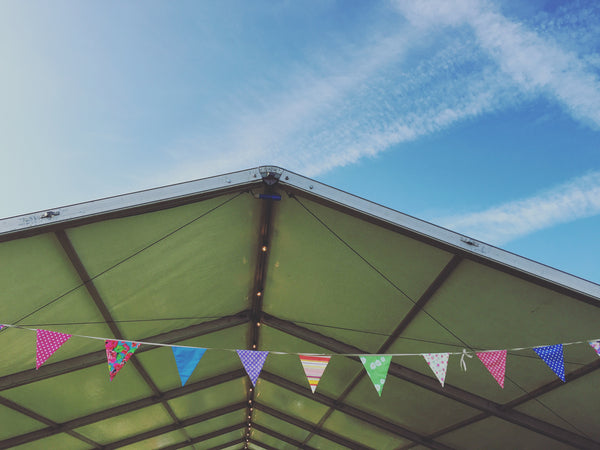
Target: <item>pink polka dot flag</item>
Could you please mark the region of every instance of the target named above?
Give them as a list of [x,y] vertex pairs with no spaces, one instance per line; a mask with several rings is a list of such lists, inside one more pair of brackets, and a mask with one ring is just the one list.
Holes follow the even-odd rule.
[[422,354],[427,363],[434,373],[440,382],[443,388],[444,385],[447,368],[449,357],[448,353],[431,353],[427,354]]
[[267,356],[269,352],[267,351],[238,350],[236,350],[240,359],[254,386],[255,386],[258,378],[263,366]]
[[37,336],[36,343],[36,370],[53,354],[73,335],[38,329],[36,331]]
[[477,353],[477,356],[502,388],[504,388],[505,370],[506,362],[507,350],[497,351],[483,352]]
[[597,341],[590,341],[589,344],[596,352],[598,355],[599,357],[600,355],[600,340],[595,340]]

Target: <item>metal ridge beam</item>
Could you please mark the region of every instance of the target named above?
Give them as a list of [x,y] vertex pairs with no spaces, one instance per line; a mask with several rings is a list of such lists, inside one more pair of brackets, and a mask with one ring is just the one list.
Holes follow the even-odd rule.
[[228,405],[206,413],[186,419],[182,420],[178,423],[164,426],[117,441],[104,445],[103,448],[107,450],[114,449],[139,442],[163,434],[190,426],[203,421],[212,419],[235,411],[244,409],[246,405],[245,401]]
[[267,427],[263,426],[259,424],[254,424],[253,428],[256,430],[269,435],[284,442],[294,446],[297,448],[309,450],[316,450],[315,448],[302,443],[302,442],[298,441],[280,433]]
[[[244,428],[246,424],[242,422],[242,423],[235,424],[224,428],[207,433],[203,435],[188,439],[189,440],[184,441],[161,448],[160,450],[173,450],[188,447],[191,445],[202,442],[209,439],[223,435],[236,430]],[[235,443],[240,442],[236,440]]]
[[[92,352],[54,363],[45,364],[38,369],[31,369],[0,377],[0,391],[13,388],[74,371],[84,369],[107,361],[105,349],[100,351]],[[137,340],[141,341],[170,344],[201,336],[247,323],[249,319],[249,311],[245,310],[236,314],[171,331],[144,338]],[[142,346],[135,352],[138,354],[156,349],[158,347]]]
[[[153,405],[225,383],[245,376],[247,374],[242,368],[234,371],[219,375],[164,392],[159,396],[151,396],[113,407],[67,421],[62,423],[44,422],[48,427],[13,437],[0,441],[0,449],[4,446],[11,447],[23,444],[88,425],[99,422],[103,420],[148,407]],[[37,417],[31,416],[38,421]]]
[[[395,363],[391,363],[388,373],[396,377],[412,383],[433,392],[495,416],[507,421],[524,427],[562,442],[582,448],[591,448],[599,446],[600,444],[587,438],[523,413],[509,409],[505,409],[503,405],[490,401],[490,400],[448,384],[441,386],[439,381],[416,371]],[[267,325],[284,332],[338,353],[369,354],[370,352],[360,349],[290,322],[264,313],[263,322]]]
[[[260,216],[259,235],[257,236],[256,249],[257,252],[253,286],[250,295],[251,303],[249,327],[249,335],[248,348],[252,350],[259,350],[260,331],[265,282],[267,276],[268,258],[270,243],[274,205],[274,201],[271,197],[274,192],[273,186],[265,183],[264,190],[265,198],[261,200],[260,210],[261,210]],[[246,414],[248,418],[248,432],[252,424],[253,412],[253,404],[255,397],[255,391],[254,386],[249,386],[248,390]]]
[[325,438],[329,440],[354,450],[371,450],[371,447],[369,447],[329,431],[321,429],[317,429],[313,424],[301,420],[270,407],[262,403],[255,403],[255,408],[264,412],[265,413],[284,421]]
[[441,443],[435,442],[432,438],[427,437],[394,423],[373,415],[350,405],[346,404],[341,401],[316,392],[314,394],[309,390],[284,378],[264,370],[261,373],[261,379],[305,397],[327,406],[336,410],[393,434],[410,440],[434,449],[449,449],[451,448]]

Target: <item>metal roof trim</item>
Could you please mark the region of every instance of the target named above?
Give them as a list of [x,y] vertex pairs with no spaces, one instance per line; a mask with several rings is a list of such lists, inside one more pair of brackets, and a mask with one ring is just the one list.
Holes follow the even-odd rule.
[[129,193],[51,209],[7,218],[0,220],[0,236],[35,228],[42,228],[47,226],[59,224],[117,211],[122,211],[133,208],[172,200],[181,199],[199,194],[219,191],[261,182],[262,178],[258,168],[245,170],[212,177]]
[[284,169],[280,177],[280,183],[340,205],[360,213],[402,228],[470,254],[488,260],[578,292],[594,298],[600,302],[600,285],[504,250],[400,212],[302,176]]
[[262,182],[264,174],[269,172],[279,174],[279,185],[291,187],[373,218],[410,231],[442,244],[513,269],[593,298],[600,301],[600,285],[534,261],[397,211],[276,166],[261,166],[254,168],[231,173],[96,200],[8,218],[0,220],[0,236],[69,222],[117,211],[124,211],[141,206],[154,204],[232,188],[248,186]]

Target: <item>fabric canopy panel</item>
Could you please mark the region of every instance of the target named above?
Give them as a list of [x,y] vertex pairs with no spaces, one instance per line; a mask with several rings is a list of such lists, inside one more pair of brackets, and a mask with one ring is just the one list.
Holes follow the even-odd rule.
[[556,448],[599,448],[600,436],[596,422],[600,368],[599,348],[600,286],[396,212],[277,167],[266,167],[0,220],[0,313],[2,356],[0,378],[0,448],[162,448],[263,449]]

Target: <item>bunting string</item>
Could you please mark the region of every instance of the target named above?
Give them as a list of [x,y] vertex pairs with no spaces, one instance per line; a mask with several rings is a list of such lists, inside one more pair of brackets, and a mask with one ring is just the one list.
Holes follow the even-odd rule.
[[[549,344],[545,345],[538,345],[497,349],[484,349],[468,351],[464,349],[460,351],[450,352],[440,352],[451,356],[454,355],[470,357],[483,353],[492,353],[505,350],[509,352],[515,352],[529,350],[533,350],[537,348],[548,347],[559,344]],[[146,346],[171,347],[175,347],[195,349],[200,348],[208,350],[213,350],[232,352],[236,352],[240,349],[234,349],[214,347],[207,347],[187,346],[176,344],[161,343],[137,340],[131,340]],[[270,354],[281,355],[288,355],[327,356],[340,356],[355,357],[359,358],[366,353],[323,353],[289,352],[268,350]],[[596,342],[600,342],[600,338],[593,338],[584,340],[562,343],[559,345],[566,346],[584,344],[589,345],[595,349],[600,347]],[[4,328],[11,328],[31,331],[36,333],[39,329],[10,324],[0,324],[0,331]],[[421,353],[385,353],[385,355],[393,357],[424,356],[431,352],[423,352]],[[109,340],[113,340],[114,338],[72,334],[70,336],[74,337],[104,341]],[[600,357],[600,350],[597,350],[599,355]]]
[[[279,351],[265,351],[187,346],[141,341],[116,340],[97,336],[73,335],[49,330],[29,328],[17,325],[0,324],[0,329],[13,328],[36,332],[36,370],[72,337],[104,341],[110,377],[111,381],[140,346],[163,347],[171,347],[183,387],[207,350],[214,350],[236,352],[254,387],[269,353],[277,355],[298,355],[313,394],[331,357],[336,356],[359,357],[379,396],[381,396],[391,362],[393,356],[422,356],[443,387],[445,383],[449,356],[459,354],[461,367],[466,371],[465,357],[472,358],[476,355],[501,387],[504,389],[507,349],[499,350],[468,351],[464,349],[460,352],[430,353],[405,353],[371,354],[338,353],[334,354],[285,352]],[[588,344],[600,356],[600,339],[593,339],[543,346],[511,348],[510,351],[533,350],[539,357],[562,381],[566,382],[563,352],[564,345]]]

